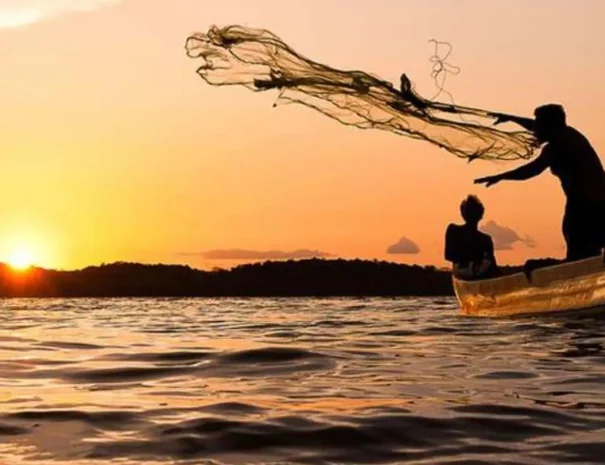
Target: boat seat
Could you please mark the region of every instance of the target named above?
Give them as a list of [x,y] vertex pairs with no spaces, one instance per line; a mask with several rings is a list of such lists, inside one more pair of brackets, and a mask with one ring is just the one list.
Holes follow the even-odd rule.
[[559,259],[549,258],[543,259],[531,259],[526,261],[523,267],[523,272],[530,283],[532,282],[532,272],[538,269],[556,265],[563,263],[564,261]]

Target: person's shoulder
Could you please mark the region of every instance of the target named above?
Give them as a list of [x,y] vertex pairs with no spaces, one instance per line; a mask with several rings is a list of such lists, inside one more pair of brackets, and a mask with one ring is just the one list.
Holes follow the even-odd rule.
[[588,138],[581,132],[575,128],[571,126],[566,126],[566,128],[564,132],[565,138],[570,141],[580,141],[585,143],[589,143]]
[[488,234],[484,232],[480,231],[478,231],[478,234],[481,239],[482,240],[487,243],[493,243],[493,241],[492,237]]
[[589,139],[582,133],[578,130],[571,126],[567,126],[566,128],[563,145],[567,150],[571,150],[577,153],[588,155],[589,154],[598,156],[595,151]]
[[454,223],[450,223],[447,227],[446,230],[446,234],[451,234],[456,233],[460,231],[462,227],[461,226]]
[[579,136],[584,137],[582,133],[577,129],[575,127],[571,126],[567,125],[569,126],[566,126],[565,131],[566,135],[573,136]]
[[556,138],[547,142],[543,145],[542,152],[543,154],[558,150],[565,146],[569,145],[571,142],[576,144],[580,141],[586,141],[587,139],[580,131],[571,126],[566,126],[561,130],[559,131]]

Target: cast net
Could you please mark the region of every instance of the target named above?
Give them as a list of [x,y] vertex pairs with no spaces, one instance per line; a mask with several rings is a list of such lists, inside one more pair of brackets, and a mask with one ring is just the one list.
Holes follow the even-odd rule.
[[339,70],[306,58],[295,51],[270,31],[234,25],[222,28],[212,27],[205,33],[197,33],[187,38],[186,49],[189,56],[203,61],[197,72],[207,83],[215,86],[240,85],[255,91],[278,90],[277,102],[295,102],[312,108],[344,124],[364,129],[375,128],[429,142],[459,157],[469,159],[513,160],[530,158],[537,146],[537,141],[531,133],[526,131],[508,131],[492,125],[499,113],[424,98],[417,93],[406,75],[402,75],[399,89],[387,81],[359,70]]

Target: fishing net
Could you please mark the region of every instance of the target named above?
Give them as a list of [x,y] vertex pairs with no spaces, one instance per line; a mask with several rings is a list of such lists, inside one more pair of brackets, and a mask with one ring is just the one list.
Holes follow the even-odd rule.
[[[415,92],[407,76],[402,74],[399,90],[389,82],[358,70],[339,70],[313,61],[297,53],[278,37],[267,30],[246,28],[241,26],[229,26],[223,28],[211,27],[207,33],[197,33],[187,39],[186,48],[188,56],[204,60],[197,73],[209,84],[218,86],[233,85],[244,86],[254,91],[279,90],[278,102],[296,102],[315,109],[344,124],[364,129],[375,128],[430,142],[461,158],[472,159],[513,160],[530,158],[538,143],[530,132],[522,131],[505,131],[492,125],[499,113],[426,99]],[[435,62],[434,77],[439,78],[445,70],[442,62]]]

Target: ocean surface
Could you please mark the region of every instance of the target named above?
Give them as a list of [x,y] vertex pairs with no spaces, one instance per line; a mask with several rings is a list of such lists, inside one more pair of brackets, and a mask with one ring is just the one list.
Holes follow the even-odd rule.
[[454,299],[148,299],[0,300],[0,464],[241,464],[482,463],[604,463],[605,454],[605,316],[556,316],[492,320],[459,316]]

